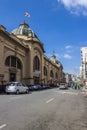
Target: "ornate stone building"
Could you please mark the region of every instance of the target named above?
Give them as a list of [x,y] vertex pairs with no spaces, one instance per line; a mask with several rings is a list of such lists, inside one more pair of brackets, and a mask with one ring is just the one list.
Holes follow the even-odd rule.
[[55,84],[55,85],[61,82],[65,82],[65,75],[63,71],[63,67],[61,63],[57,60],[55,55],[52,56],[50,60],[44,53],[45,52],[44,49],[43,45],[34,32],[32,31],[27,23],[23,22],[23,23],[19,25],[19,27],[11,32],[12,33],[7,32],[5,27],[1,25],[0,28],[0,84],[5,84],[8,82],[14,81],[18,81],[23,82],[27,84]]

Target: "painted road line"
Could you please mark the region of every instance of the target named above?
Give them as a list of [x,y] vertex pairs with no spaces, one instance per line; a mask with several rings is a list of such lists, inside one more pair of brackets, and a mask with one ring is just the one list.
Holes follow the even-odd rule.
[[52,98],[47,101],[45,102],[48,103],[54,100],[54,98]]
[[0,126],[0,130],[1,129],[7,126],[7,124],[4,124]]

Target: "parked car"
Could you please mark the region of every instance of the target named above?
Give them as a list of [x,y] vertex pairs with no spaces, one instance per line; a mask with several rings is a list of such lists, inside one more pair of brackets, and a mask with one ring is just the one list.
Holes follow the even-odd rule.
[[34,90],[38,90],[39,89],[38,85],[33,85]]
[[6,86],[6,93],[17,93],[15,94],[24,93],[28,93],[29,91],[28,87],[24,84],[20,82],[11,82],[7,85]]
[[59,88],[60,89],[68,89],[68,85],[65,83],[60,83]]
[[33,91],[34,90],[34,86],[32,85],[28,85],[28,87],[29,91]]

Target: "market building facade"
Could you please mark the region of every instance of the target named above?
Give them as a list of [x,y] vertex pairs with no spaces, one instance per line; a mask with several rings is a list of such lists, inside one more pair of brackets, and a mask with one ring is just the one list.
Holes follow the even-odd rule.
[[24,82],[25,83],[30,85],[31,84],[48,84],[46,85],[52,84],[56,85],[60,83],[61,82],[65,82],[65,74],[63,71],[63,67],[61,63],[57,60],[55,55],[53,53],[53,56],[49,59],[45,54],[44,48],[43,45],[34,32],[30,29],[29,25],[25,22],[23,22],[23,23],[19,25],[19,27],[11,32],[12,33],[7,32],[5,27],[1,25],[0,28],[0,84],[5,84],[9,82],[16,81]]

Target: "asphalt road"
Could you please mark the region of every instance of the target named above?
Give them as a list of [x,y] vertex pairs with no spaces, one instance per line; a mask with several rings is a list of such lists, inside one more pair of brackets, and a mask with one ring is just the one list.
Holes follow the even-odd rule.
[[64,90],[52,89],[48,89],[50,90],[39,91],[33,92],[30,94],[11,95],[0,95],[0,130],[87,130],[87,97],[84,93],[79,90]]

